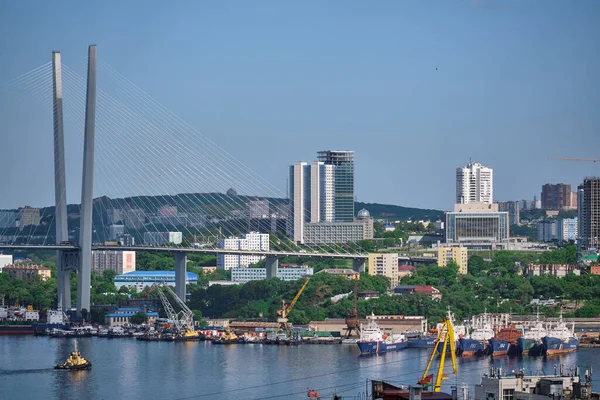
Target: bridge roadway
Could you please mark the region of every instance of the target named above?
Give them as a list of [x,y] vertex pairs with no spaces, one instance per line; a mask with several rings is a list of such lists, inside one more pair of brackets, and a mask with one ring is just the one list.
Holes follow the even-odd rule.
[[[253,255],[257,256],[274,257],[297,257],[318,258],[364,260],[368,258],[368,254],[334,253],[302,252],[284,251],[264,251],[252,250],[218,249],[210,248],[153,246],[120,246],[92,245],[92,250],[108,250],[131,251],[171,252],[213,254]],[[0,250],[55,250],[72,251],[79,250],[79,246],[73,245],[11,245],[0,245]]]

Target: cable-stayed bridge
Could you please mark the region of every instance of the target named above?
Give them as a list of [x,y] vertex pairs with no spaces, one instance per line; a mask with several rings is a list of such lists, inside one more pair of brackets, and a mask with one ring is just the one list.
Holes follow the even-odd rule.
[[[96,59],[96,46],[90,46],[87,61],[87,77],[63,64],[59,52],[52,53],[52,61],[30,71],[0,87],[0,91],[10,95],[11,103],[20,101],[31,110],[35,104],[40,111],[39,119],[47,120],[48,132],[36,139],[49,146],[50,118],[53,122],[54,206],[42,208],[39,217],[29,209],[0,210],[0,250],[57,250],[58,308],[71,309],[70,272],[76,270],[78,277],[76,310],[90,309],[90,293],[92,250],[124,250],[168,252],[175,256],[176,293],[184,299],[187,253],[265,257],[268,277],[276,276],[279,257],[352,259],[355,270],[364,270],[366,256],[357,244],[342,245],[336,244],[299,246],[288,239],[291,209],[285,194],[165,107],[107,64]],[[72,175],[73,163],[66,167],[65,143],[83,146],[81,200],[79,205],[67,204],[67,177]],[[224,243],[228,238],[256,230],[270,233],[269,242],[252,248],[234,247],[217,248],[217,242]],[[157,243],[153,245],[141,245],[146,239],[170,231],[182,232],[182,243]],[[50,182],[50,167],[40,165],[40,174]],[[128,237],[125,244],[118,246],[108,244],[119,236]],[[20,226],[12,224],[15,212],[19,215]]]

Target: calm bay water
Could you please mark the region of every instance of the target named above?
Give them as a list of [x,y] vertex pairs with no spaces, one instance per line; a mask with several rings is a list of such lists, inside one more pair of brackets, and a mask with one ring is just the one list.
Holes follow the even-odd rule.
[[[361,357],[355,345],[323,345],[275,346],[252,344],[221,346],[207,342],[185,343],[161,342],[144,342],[130,339],[83,338],[78,341],[81,353],[94,364],[90,371],[69,372],[52,370],[54,365],[65,360],[73,346],[72,340],[29,336],[0,336],[0,399],[174,399],[306,399],[306,387],[316,388],[323,398],[330,398],[334,391],[346,398],[353,398],[362,392],[364,397],[366,379],[385,379],[395,384],[414,384],[420,377],[426,365],[429,354],[427,350],[411,349],[379,356]],[[553,373],[555,363],[568,367],[591,366],[599,373],[593,379],[594,391],[600,391],[600,349],[582,349],[574,353],[548,358],[478,358],[458,360],[458,377],[450,376],[441,390],[450,392],[450,385],[468,383],[472,394],[474,385],[491,366],[504,368],[509,371],[523,367],[528,374],[538,371]],[[446,371],[450,371],[450,362],[448,358]]]

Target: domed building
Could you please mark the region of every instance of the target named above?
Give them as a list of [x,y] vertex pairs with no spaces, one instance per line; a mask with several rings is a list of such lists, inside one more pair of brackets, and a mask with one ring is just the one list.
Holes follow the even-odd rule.
[[371,217],[370,213],[367,209],[363,208],[357,214],[357,218],[360,219],[364,219],[369,218]]

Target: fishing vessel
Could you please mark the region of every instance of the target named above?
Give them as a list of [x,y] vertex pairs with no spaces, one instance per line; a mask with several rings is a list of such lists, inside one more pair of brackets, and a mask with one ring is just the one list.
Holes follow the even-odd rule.
[[524,329],[521,337],[517,339],[517,352],[524,355],[538,356],[543,354],[543,348],[542,338],[546,336],[548,332],[543,322],[539,320],[539,313],[536,317],[536,321],[526,330]]
[[574,333],[574,321],[570,329],[562,318],[562,313],[555,327],[551,328],[546,336],[542,338],[545,354],[548,355],[559,354],[571,352],[577,350],[579,344],[579,340]]
[[65,363],[56,365],[54,369],[77,370],[86,370],[92,367],[91,362],[82,357],[78,350],[77,346],[77,342],[78,341],[74,340],[74,349]]
[[398,351],[406,348],[408,343],[406,337],[402,334],[394,334],[388,335],[383,333],[375,321],[372,318],[366,326],[361,325],[360,338],[357,342],[357,344],[362,354],[380,354],[389,351]]
[[458,351],[461,356],[465,356],[484,355],[486,352],[486,346],[489,340],[494,337],[495,334],[486,312],[478,317],[472,316],[472,326],[474,329],[469,336],[460,337],[459,342]]
[[493,356],[497,356],[506,355],[510,353],[517,353],[517,340],[522,336],[522,332],[514,326],[511,321],[510,314],[497,314],[492,318],[494,333],[495,331],[494,337],[489,339],[489,344],[487,353]]

